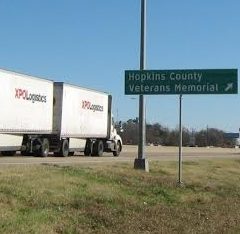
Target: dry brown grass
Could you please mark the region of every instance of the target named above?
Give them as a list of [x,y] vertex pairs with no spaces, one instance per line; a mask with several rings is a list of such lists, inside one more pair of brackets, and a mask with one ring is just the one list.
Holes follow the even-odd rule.
[[240,177],[239,172],[240,160],[189,161],[183,164],[183,174],[184,186],[180,188],[176,186],[177,176],[176,163],[170,162],[151,163],[150,173],[134,170],[130,164],[124,164],[112,166],[94,167],[44,165],[40,166],[12,166],[1,168],[0,177],[0,233],[138,233],[240,233],[240,225],[237,220],[240,220]]

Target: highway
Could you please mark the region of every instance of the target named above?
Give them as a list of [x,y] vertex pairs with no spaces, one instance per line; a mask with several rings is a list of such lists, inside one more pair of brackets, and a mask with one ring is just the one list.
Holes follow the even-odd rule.
[[[124,162],[133,162],[137,155],[137,146],[123,146],[123,150],[119,157],[113,157],[111,153],[106,153],[101,157],[87,157],[80,154],[70,157],[55,157],[50,154],[47,158],[28,156],[22,156],[19,154],[9,157],[0,156],[0,166],[13,165],[20,165],[43,164],[49,164],[64,165],[79,164],[88,165],[105,163],[112,164]],[[240,149],[230,148],[213,148],[183,147],[183,160],[194,160],[209,159],[232,158],[240,159]],[[145,147],[145,154],[149,161],[178,161],[178,147],[149,146]]]

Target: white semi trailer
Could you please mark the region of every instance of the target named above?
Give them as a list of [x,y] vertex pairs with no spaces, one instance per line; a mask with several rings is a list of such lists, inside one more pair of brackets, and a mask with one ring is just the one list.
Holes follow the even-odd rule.
[[0,94],[0,108],[4,110],[0,117],[0,150],[3,155],[13,155],[16,151],[20,151],[24,155],[36,155],[46,157],[50,151],[57,155],[66,156],[83,151],[85,155],[100,156],[105,152],[112,152],[114,156],[118,156],[122,148],[122,141],[115,129],[111,112],[112,106],[111,96],[105,93],[74,86],[60,82],[56,82],[16,73],[0,70],[0,84],[3,90]]
[[[0,116],[0,150],[3,155],[13,155],[15,152],[20,150],[24,153],[30,153],[26,151],[26,146],[33,148],[33,143],[36,144],[36,139],[40,142],[45,143],[49,134],[52,134],[53,118],[52,114],[53,110],[53,81],[47,80],[3,70],[0,70],[0,85],[1,89],[0,96],[0,109],[2,110]],[[26,140],[26,138],[31,139],[31,146]],[[43,154],[41,151],[43,148],[34,153]],[[23,142],[27,144],[23,146]]]
[[112,115],[112,96],[105,93],[79,87],[60,82],[54,82],[54,89],[53,114],[53,133],[50,140],[52,148],[51,150],[58,154],[65,156],[72,154],[77,151],[84,151],[84,155],[101,156],[105,152],[113,152],[114,157],[120,154],[122,147],[122,141],[114,126]]

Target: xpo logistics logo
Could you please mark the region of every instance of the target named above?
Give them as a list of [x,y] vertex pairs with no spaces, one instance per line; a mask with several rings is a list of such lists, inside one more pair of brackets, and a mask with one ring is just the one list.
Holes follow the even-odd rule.
[[26,89],[15,88],[15,98],[20,99],[26,100],[27,101],[31,101],[32,103],[39,102],[45,103],[47,102],[47,98],[46,95],[37,94],[33,93],[30,92]]
[[94,112],[96,111],[103,112],[103,106],[101,105],[93,104],[89,101],[83,100],[82,103],[82,109],[91,110]]

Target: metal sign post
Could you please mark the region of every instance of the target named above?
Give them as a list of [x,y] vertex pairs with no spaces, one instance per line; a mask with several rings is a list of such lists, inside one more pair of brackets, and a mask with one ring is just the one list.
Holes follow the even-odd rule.
[[180,187],[182,183],[183,185],[182,178],[182,94],[180,94],[179,97],[179,154],[178,171],[178,184]]
[[[140,94],[139,97],[139,133],[138,154],[138,158],[135,159],[134,164],[134,168],[137,169],[142,169],[146,171],[147,172],[149,171],[149,167],[147,159],[145,157],[145,151],[146,131],[146,122],[145,117],[146,119],[145,112],[145,99],[143,94]],[[140,54],[140,71],[143,71],[145,68],[145,59],[146,39],[146,16],[145,18],[146,12],[146,0],[141,0],[141,34],[140,49],[141,47]]]

